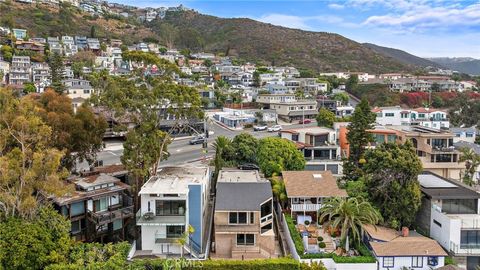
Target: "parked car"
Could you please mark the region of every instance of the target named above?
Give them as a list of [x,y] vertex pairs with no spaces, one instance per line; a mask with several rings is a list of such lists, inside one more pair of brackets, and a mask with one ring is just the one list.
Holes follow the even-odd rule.
[[205,142],[206,138],[203,136],[198,136],[194,138],[189,141],[190,146],[191,145],[202,144]]
[[255,164],[249,163],[244,164],[238,165],[238,169],[243,170],[255,170],[259,171],[260,170],[259,166],[258,166]]
[[262,131],[267,130],[268,126],[266,125],[258,125],[253,127],[254,131]]
[[269,133],[270,132],[277,132],[282,130],[282,127],[279,125],[275,125],[271,127],[270,127],[267,129]]
[[305,120],[301,120],[300,119],[299,124],[309,124],[313,121],[310,119],[303,119]]

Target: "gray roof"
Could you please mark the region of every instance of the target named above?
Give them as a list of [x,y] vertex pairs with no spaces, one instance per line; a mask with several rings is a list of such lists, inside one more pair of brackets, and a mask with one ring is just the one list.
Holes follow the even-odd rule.
[[435,199],[476,199],[480,198],[480,193],[477,193],[475,190],[460,182],[455,180],[445,178],[430,172],[423,172],[419,175],[418,180],[419,180],[422,193],[426,194],[428,198]]
[[454,143],[454,147],[458,150],[462,150],[460,149],[465,148],[472,149],[476,154],[480,154],[480,145],[473,143],[464,141],[460,141],[456,143]]
[[451,127],[450,130],[452,133],[463,132],[467,132],[476,133],[476,128],[474,127],[463,128],[459,127]]
[[217,189],[215,211],[260,211],[260,205],[272,197],[272,190],[269,182],[217,182]]

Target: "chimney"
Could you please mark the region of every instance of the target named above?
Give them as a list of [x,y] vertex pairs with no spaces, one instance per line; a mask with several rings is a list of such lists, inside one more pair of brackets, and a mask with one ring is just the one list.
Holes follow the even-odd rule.
[[409,228],[407,227],[402,227],[402,236],[404,237],[408,237],[409,233]]

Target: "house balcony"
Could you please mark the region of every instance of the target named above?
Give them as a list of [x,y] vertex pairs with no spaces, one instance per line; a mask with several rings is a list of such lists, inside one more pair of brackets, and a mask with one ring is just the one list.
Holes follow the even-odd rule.
[[304,203],[306,204],[291,204],[291,210],[294,212],[316,212],[320,209],[322,205],[320,204]]
[[147,212],[141,213],[141,210],[139,210],[136,215],[136,224],[139,226],[184,226],[186,223],[186,219],[185,215],[166,215],[158,216],[154,214],[156,213],[151,212]]
[[110,223],[116,220],[123,219],[131,217],[133,217],[133,205],[131,206],[126,206],[124,207],[120,205],[114,205],[109,207],[107,211],[98,212],[94,213],[95,212],[88,211],[88,218],[93,222],[98,225],[101,225]]
[[471,255],[476,255],[476,256],[480,255],[480,245],[478,244],[459,244],[452,241],[451,240],[449,250],[456,256],[460,256],[462,255],[466,256]]

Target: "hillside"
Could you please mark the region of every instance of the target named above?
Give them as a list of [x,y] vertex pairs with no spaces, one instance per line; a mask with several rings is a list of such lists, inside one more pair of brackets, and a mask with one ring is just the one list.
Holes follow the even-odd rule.
[[96,37],[107,39],[121,39],[128,44],[145,40],[158,40],[166,46],[180,48],[187,48],[193,51],[203,51],[221,53],[247,61],[278,65],[293,65],[301,69],[309,69],[317,71],[365,71],[371,73],[410,71],[416,69],[411,65],[407,65],[397,60],[379,53],[359,43],[355,42],[337,34],[321,32],[312,32],[282,27],[242,18],[227,19],[204,15],[192,11],[167,13],[166,19],[157,19],[149,23],[143,24],[139,23],[134,16],[126,18],[112,16],[108,18],[90,15],[70,6],[63,6],[57,9],[50,6],[37,4],[29,5],[10,2],[0,4],[0,25],[29,29],[29,35],[43,37],[65,35],[83,35],[90,36],[93,26]]
[[442,68],[442,65],[433,61],[413,55],[404,51],[397,49],[386,47],[381,46],[369,43],[363,43],[363,45],[379,53],[392,58],[404,64],[417,66],[424,67],[429,67],[427,66],[433,67]]
[[446,58],[430,58],[429,60],[433,61],[444,66],[449,68],[450,69],[458,71],[464,73],[474,75],[480,75],[480,59],[468,58],[448,58],[444,57]]
[[28,35],[32,37],[36,36],[40,37],[70,35],[78,35],[91,36],[92,26],[94,27],[95,36],[108,39],[120,39],[129,44],[140,41],[145,38],[157,36],[151,30],[132,19],[119,18],[108,18],[97,16],[92,16],[87,13],[82,12],[78,9],[67,5],[56,8],[48,5],[40,4],[30,5],[13,2],[0,2],[0,26],[9,26],[15,28],[23,28],[28,30]]
[[261,59],[265,64],[286,65],[292,65],[318,71],[365,71],[373,73],[413,70],[411,66],[405,65],[389,57],[384,56],[358,43],[337,34],[321,32],[312,32],[282,27],[243,18],[226,19],[192,12],[182,12],[165,16],[165,19],[152,21],[148,26],[159,34],[165,42],[175,36],[176,46],[193,48],[199,50],[212,51],[232,56],[237,56],[245,60],[255,62]]

